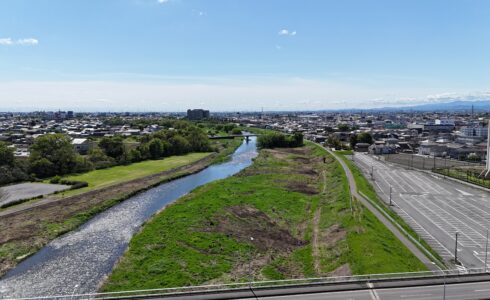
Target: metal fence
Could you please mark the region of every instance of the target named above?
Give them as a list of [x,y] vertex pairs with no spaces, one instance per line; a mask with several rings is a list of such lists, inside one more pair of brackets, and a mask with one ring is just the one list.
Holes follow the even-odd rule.
[[194,286],[170,288],[152,289],[147,289],[128,291],[101,293],[78,294],[40,297],[26,298],[19,298],[16,300],[34,300],[45,299],[62,300],[101,299],[119,299],[132,297],[137,298],[164,296],[184,296],[198,293],[227,292],[249,290],[255,290],[302,287],[319,286],[323,285],[347,283],[360,283],[379,282],[409,280],[447,278],[455,277],[459,278],[467,275],[483,275],[488,274],[486,269],[482,268],[477,268],[473,269],[461,269],[430,271],[401,273],[395,273],[377,274],[346,276],[294,279],[269,281],[247,282],[225,284]]
[[466,169],[459,167],[448,167],[446,168],[439,168],[433,169],[433,171],[442,175],[454,178],[463,181],[470,183],[490,189],[490,180],[484,178],[480,176],[481,172],[480,170],[470,169]]
[[421,155],[411,154],[389,154],[381,156],[386,161],[404,165],[408,167],[425,170],[429,170],[445,168],[454,167],[467,167],[484,168],[484,163],[478,163],[458,160],[447,158],[429,157]]

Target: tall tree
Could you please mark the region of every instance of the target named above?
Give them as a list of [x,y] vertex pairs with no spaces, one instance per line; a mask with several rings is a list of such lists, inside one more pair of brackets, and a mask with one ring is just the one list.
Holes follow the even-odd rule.
[[2,142],[0,142],[0,165],[8,165],[10,166],[14,164],[14,151],[13,149],[8,147],[6,143]]
[[71,144],[70,138],[62,134],[47,134],[37,138],[30,149],[31,154],[30,157],[31,167],[33,172],[38,175],[47,176],[58,174],[64,174],[72,172],[76,164],[76,153]]

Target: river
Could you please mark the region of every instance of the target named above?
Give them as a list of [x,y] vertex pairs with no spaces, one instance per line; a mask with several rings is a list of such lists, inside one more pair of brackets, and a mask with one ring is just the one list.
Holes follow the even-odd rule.
[[39,297],[43,296],[66,295],[95,292],[100,284],[111,271],[114,265],[126,249],[131,238],[145,221],[168,204],[173,202],[198,187],[210,182],[231,176],[250,165],[257,154],[256,145],[256,138],[252,137],[248,143],[244,142],[234,153],[230,161],[220,164],[211,166],[195,174],[163,184],[130,198],[123,202],[99,214],[76,230],[55,239],[35,254],[22,262],[15,268],[6,274],[0,281],[0,298]]

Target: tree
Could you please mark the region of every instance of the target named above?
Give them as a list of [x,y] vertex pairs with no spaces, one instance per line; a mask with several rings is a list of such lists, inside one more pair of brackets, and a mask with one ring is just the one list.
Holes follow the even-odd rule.
[[0,165],[5,165],[12,166],[14,163],[14,151],[13,149],[8,147],[6,143],[2,142],[0,142]]
[[358,142],[361,143],[373,144],[373,139],[370,133],[366,132],[362,132],[364,133],[360,133],[357,138]]
[[164,147],[162,142],[160,139],[154,138],[148,144],[148,145],[150,156],[153,159],[157,159],[163,156],[164,152]]
[[47,134],[37,138],[30,149],[31,154],[30,157],[31,167],[34,173],[39,176],[61,175],[72,172],[77,163],[76,158],[76,153],[71,144],[70,138],[62,134]]
[[93,147],[93,148],[89,150],[88,156],[88,160],[92,163],[95,169],[100,169],[109,167],[115,164],[115,162],[113,158],[106,155],[104,151],[98,147]]
[[107,155],[119,161],[124,154],[124,148],[123,139],[120,137],[105,137],[100,140],[99,145],[100,148],[103,149],[106,154]]
[[350,126],[346,124],[339,124],[337,127],[340,132],[345,132],[350,130]]
[[172,151],[170,152],[173,154],[184,154],[189,152],[191,147],[189,142],[186,139],[179,135],[176,135],[169,139],[169,142],[171,146]]
[[334,135],[330,135],[327,140],[327,144],[331,147],[332,147],[338,150],[341,149],[341,143],[339,139],[339,138]]
[[358,140],[357,135],[354,134],[350,136],[349,140],[351,149],[354,149],[356,144],[358,143]]

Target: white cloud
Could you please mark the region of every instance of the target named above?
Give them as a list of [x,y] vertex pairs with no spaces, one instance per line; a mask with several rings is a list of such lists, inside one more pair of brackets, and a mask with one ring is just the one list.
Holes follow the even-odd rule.
[[33,38],[24,38],[26,39],[21,39],[17,40],[17,44],[22,45],[38,45],[39,43],[39,41],[37,39]]
[[164,4],[169,2],[169,0],[158,0],[156,1],[160,4]]
[[31,46],[38,45],[39,43],[38,39],[32,38],[26,38],[15,40],[10,39],[12,38],[0,38],[0,45],[9,46],[18,45],[27,46]]
[[0,45],[13,45],[13,42],[11,38],[0,38]]
[[294,36],[298,33],[295,31],[291,31],[287,29],[283,29],[278,32],[278,34],[281,36]]

